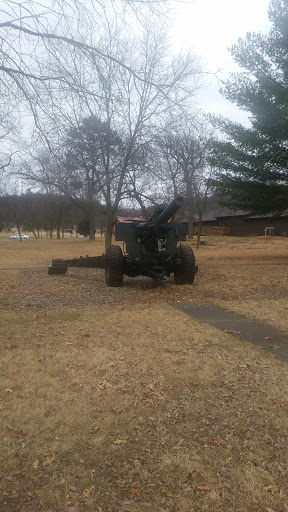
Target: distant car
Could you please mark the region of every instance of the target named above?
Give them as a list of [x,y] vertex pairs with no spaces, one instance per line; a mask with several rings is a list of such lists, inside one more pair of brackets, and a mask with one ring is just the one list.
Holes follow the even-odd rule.
[[[9,238],[9,239],[14,240],[20,240],[20,235],[18,234],[14,235],[11,235]],[[27,236],[29,235],[21,234],[21,239],[23,240],[27,240],[31,237]]]

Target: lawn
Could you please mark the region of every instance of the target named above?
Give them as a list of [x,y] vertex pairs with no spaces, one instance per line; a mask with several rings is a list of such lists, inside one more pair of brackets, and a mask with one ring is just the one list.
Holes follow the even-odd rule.
[[176,286],[172,277],[162,286],[154,289],[149,278],[125,279],[123,288],[106,288],[103,270],[70,268],[64,276],[48,276],[46,266],[55,257],[93,256],[103,253],[103,241],[90,242],[84,239],[9,241],[7,234],[0,234],[0,257],[1,287],[0,298],[1,344],[0,417],[1,423],[0,510],[4,512],[144,512],[238,511],[279,512],[288,511],[288,425],[288,379],[287,362],[265,352],[222,331],[202,323],[171,307],[169,303],[179,301],[209,302],[279,329],[288,335],[288,239],[267,237],[247,238],[207,237],[203,246],[194,252],[200,269],[192,286]]

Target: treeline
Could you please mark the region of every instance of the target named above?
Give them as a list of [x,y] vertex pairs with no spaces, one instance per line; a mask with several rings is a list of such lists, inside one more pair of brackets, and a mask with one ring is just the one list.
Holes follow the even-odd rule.
[[[13,228],[16,228],[18,232],[30,232],[34,234],[35,238],[41,238],[44,231],[46,236],[52,237],[56,231],[58,240],[64,236],[64,232],[77,233],[87,236],[89,233],[89,223],[83,212],[79,207],[75,206],[70,199],[60,194],[42,193],[33,193],[29,191],[20,195],[14,194],[0,197],[0,231],[6,230],[9,231]],[[95,202],[95,227],[101,234],[103,233],[106,219],[105,210],[100,203]]]

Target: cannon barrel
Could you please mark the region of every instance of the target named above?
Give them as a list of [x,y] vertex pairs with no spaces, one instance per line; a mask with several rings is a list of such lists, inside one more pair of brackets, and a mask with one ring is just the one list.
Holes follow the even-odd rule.
[[160,214],[157,218],[156,221],[156,225],[158,226],[163,223],[168,222],[168,220],[182,207],[185,201],[185,197],[181,195],[177,195],[173,200]]

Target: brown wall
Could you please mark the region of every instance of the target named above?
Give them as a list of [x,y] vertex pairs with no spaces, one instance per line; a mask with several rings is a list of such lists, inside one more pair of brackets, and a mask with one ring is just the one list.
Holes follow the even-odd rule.
[[203,221],[202,223],[203,227],[208,226],[220,226],[227,227],[231,228],[231,235],[264,235],[264,231],[266,227],[275,227],[277,236],[283,233],[288,233],[288,217],[284,217],[276,219],[266,218],[256,218],[250,219],[243,216],[232,216],[230,217],[220,217],[213,221]]
[[288,218],[286,217],[276,219],[246,219],[245,223],[249,229],[249,233],[260,234],[264,234],[265,227],[274,227],[276,231],[276,235],[280,235],[283,233],[288,233]]

